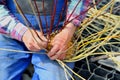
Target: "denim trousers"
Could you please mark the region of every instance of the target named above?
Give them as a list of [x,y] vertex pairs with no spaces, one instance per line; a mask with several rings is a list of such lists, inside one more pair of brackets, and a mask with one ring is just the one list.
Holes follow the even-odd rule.
[[[10,51],[4,50],[0,50],[0,80],[22,80],[22,74],[24,71],[28,66],[28,65],[32,63],[34,67],[34,71],[33,75],[32,80],[66,80],[64,71],[62,67],[55,61],[50,60],[46,54],[46,52],[44,51],[40,51],[39,54],[33,54],[17,52]],[[0,48],[11,49],[16,50],[27,51],[27,50],[24,44],[23,43],[7,37],[2,35],[0,35]],[[74,66],[74,63],[65,63],[71,68],[75,67]]]

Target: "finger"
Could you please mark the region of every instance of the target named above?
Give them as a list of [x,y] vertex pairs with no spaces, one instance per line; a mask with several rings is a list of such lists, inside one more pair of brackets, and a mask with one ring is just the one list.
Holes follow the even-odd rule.
[[[36,36],[36,40],[34,40],[35,42],[40,48],[46,48],[47,47],[47,42],[44,42],[40,40],[39,38]],[[37,40],[37,41],[36,41]]]
[[37,51],[41,49],[37,44],[35,44],[34,40],[30,40],[32,41],[28,44],[28,49],[34,51],[32,50]]
[[[39,35],[40,33],[41,32],[39,32],[35,30],[33,30],[34,34],[38,35],[36,36],[39,37],[40,40],[42,40]],[[41,34],[42,34],[43,33],[41,33]]]
[[37,39],[39,40],[39,44],[40,44],[44,47],[46,48],[47,46],[48,41],[42,33],[37,31],[37,37],[38,35]]
[[64,51],[62,49],[60,50],[54,55],[50,57],[51,60],[60,59],[64,58],[65,54],[64,56]]
[[33,47],[30,47],[29,50],[32,51],[39,51],[41,50]]
[[51,57],[51,60],[59,59],[62,60],[65,58],[65,54],[66,46],[63,46],[55,55]]
[[43,41],[48,42],[47,38],[40,32],[37,31],[38,35]]
[[41,49],[38,49],[33,46],[29,46],[28,49],[28,50],[33,51],[39,51]]
[[33,47],[40,50],[42,47],[43,46],[41,46],[35,41],[33,45]]
[[59,58],[61,54],[56,54],[50,57],[51,60],[55,60]]
[[65,53],[61,54],[58,58],[60,60],[64,60],[66,56],[66,54]]
[[59,48],[59,45],[54,45],[53,47],[47,55],[50,57],[54,55],[58,52]]
[[34,39],[35,37],[34,42],[38,45],[35,45],[36,47],[39,46],[39,48],[43,48],[47,47],[47,42],[43,42],[40,37],[39,37],[37,33],[34,33]]

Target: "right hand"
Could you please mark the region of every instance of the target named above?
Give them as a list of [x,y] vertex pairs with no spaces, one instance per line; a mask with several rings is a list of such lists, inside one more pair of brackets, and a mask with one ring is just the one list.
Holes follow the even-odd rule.
[[[24,43],[28,49],[28,50],[30,50],[30,51],[40,51],[41,49],[43,49],[47,47],[48,40],[45,37],[41,32],[31,29],[31,31],[30,30],[28,30],[24,34],[22,38],[22,39]],[[38,33],[36,34],[36,33]],[[36,31],[36,32],[35,31]],[[32,33],[31,33],[32,32]],[[38,35],[37,35],[38,34]]]
[[76,29],[76,27],[71,23],[70,23],[66,25],[64,29],[61,29],[63,30],[56,35],[55,36],[52,40],[51,42],[52,46],[51,50],[49,51],[47,55],[48,55],[51,60],[55,60],[58,59],[62,60],[65,59],[66,55],[66,53],[65,52],[68,47],[68,44],[71,40]]

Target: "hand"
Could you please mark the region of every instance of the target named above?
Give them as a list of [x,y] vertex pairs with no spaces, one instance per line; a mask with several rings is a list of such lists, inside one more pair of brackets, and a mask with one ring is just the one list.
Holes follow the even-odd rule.
[[48,55],[51,60],[59,59],[62,60],[65,58],[66,54],[62,52],[64,52],[67,48],[67,45],[68,43],[71,39],[75,31],[76,27],[71,23],[69,23],[64,29],[53,38],[52,42],[51,42],[53,47],[52,48],[48,53],[47,55]]
[[[22,39],[24,43],[28,49],[28,50],[33,51],[40,51],[42,49],[47,47],[47,43],[48,41],[47,40],[41,32],[33,30],[32,28],[31,31],[29,30],[26,31],[23,36]],[[31,32],[32,32],[32,33],[31,34]]]

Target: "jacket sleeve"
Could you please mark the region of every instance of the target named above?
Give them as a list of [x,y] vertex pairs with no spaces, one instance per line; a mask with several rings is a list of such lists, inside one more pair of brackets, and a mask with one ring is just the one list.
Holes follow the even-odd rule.
[[8,36],[14,39],[21,41],[23,35],[27,29],[27,27],[25,26],[17,20],[14,16],[15,15],[12,15],[8,9],[7,9],[5,5],[0,4],[0,33]]
[[88,8],[89,5],[91,0],[71,0],[71,1],[68,7],[67,14],[67,18],[65,19],[69,22],[70,20],[74,25],[79,26],[82,20],[85,18]]

